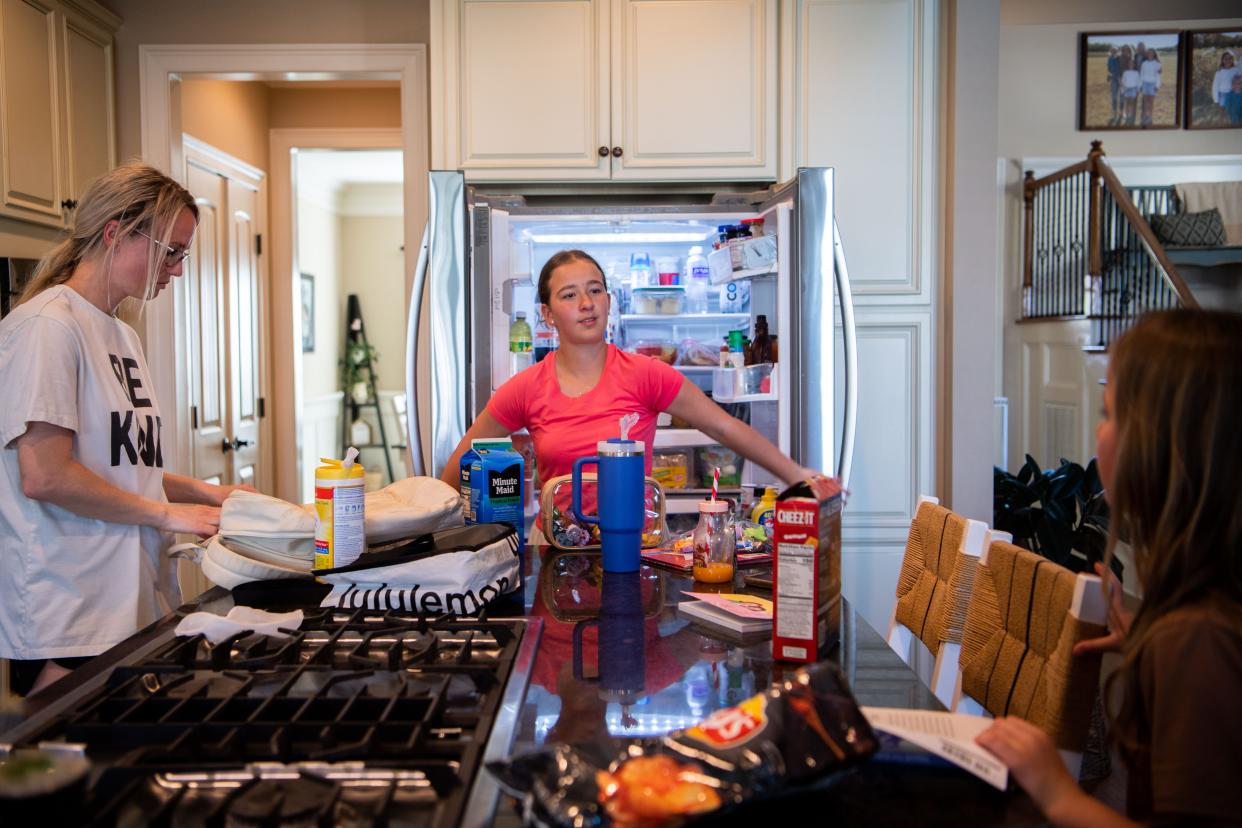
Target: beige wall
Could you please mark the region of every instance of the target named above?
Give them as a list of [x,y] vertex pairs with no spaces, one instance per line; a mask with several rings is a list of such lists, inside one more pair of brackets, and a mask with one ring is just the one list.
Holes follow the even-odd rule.
[[303,89],[275,88],[270,91],[270,128],[400,128],[401,122],[399,85],[395,84],[388,88],[311,88]]
[[[345,215],[341,220],[342,256],[341,299],[351,293],[358,294],[369,343],[379,352],[377,386],[382,390],[403,391],[405,386],[405,342],[406,312],[405,303],[400,300],[404,292],[403,222],[401,214],[391,215]],[[395,202],[400,205],[400,184],[394,184]]]
[[335,392],[339,387],[339,362],[344,321],[344,300],[340,286],[342,260],[340,216],[321,198],[299,197],[297,201],[297,268],[299,272],[313,274],[315,281],[315,351],[303,353],[303,398],[309,400]]
[[265,171],[269,170],[269,89],[264,83],[189,79],[181,83],[182,131]]
[[[1084,31],[1107,31],[1211,28],[1242,25],[1237,0],[1201,0],[1176,4],[1122,0],[1098,0],[1088,3],[1061,1],[1034,3],[1004,2],[1000,30],[999,97],[1000,124],[999,155],[1010,158],[1086,156],[1091,140],[1102,139],[1106,153],[1113,156],[1145,156],[1235,154],[1242,150],[1242,134],[1235,130],[1081,131],[1077,130],[1078,34]],[[1171,19],[1167,16],[1172,8],[1186,17]]]
[[166,0],[104,0],[104,5],[122,18],[123,24],[116,37],[117,118],[119,156],[124,159],[141,153],[138,48],[140,44],[331,43],[429,43],[430,22],[428,0],[262,0],[215,0],[209,3],[173,2]]

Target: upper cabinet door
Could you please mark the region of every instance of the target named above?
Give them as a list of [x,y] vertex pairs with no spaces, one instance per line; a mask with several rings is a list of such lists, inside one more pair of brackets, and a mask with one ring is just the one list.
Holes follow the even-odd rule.
[[53,226],[63,226],[63,184],[61,178],[60,98],[56,50],[57,14],[52,6],[37,0],[0,0],[0,185],[2,189],[0,212],[12,217]]
[[115,155],[113,112],[113,60],[111,35],[73,17],[64,17],[63,43],[65,74],[67,153],[67,198],[77,202],[90,182],[113,167]]
[[447,55],[446,78],[458,91],[455,137],[451,133],[461,168],[481,179],[597,179],[610,177],[610,156],[600,148],[611,148],[608,100],[608,37],[607,0],[465,0],[446,4],[449,28],[458,27],[456,60]]
[[613,0],[612,117],[614,146],[613,177],[617,179],[775,179],[777,172],[777,0]]

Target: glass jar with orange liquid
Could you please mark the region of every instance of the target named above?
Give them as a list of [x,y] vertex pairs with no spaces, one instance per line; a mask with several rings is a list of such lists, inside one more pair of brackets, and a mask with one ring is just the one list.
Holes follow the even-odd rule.
[[729,502],[722,500],[701,500],[699,504],[699,521],[693,533],[693,575],[696,581],[708,583],[723,583],[733,581],[735,554],[735,531],[732,524]]

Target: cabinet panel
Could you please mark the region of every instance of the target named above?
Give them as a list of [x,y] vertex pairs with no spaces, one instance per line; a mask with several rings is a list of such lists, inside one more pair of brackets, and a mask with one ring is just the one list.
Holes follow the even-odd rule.
[[527,171],[526,177],[608,178],[610,160],[599,155],[599,147],[609,145],[607,7],[604,0],[544,0],[537,2],[494,0],[468,0],[460,4],[459,69],[460,160],[463,169],[480,172],[477,177],[508,177],[504,172]]
[[112,168],[114,161],[112,54],[111,38],[92,31],[68,19],[64,27],[64,45],[66,76],[66,124],[68,151],[67,197],[79,201],[89,182]]
[[3,60],[0,70],[0,147],[3,169],[3,212],[14,217],[58,226],[63,223],[61,170],[60,99],[58,84],[56,37],[56,15],[52,7],[36,0],[0,0],[0,32]]
[[930,189],[927,175],[934,167],[928,124],[932,116],[929,91],[934,88],[934,68],[927,47],[930,14],[921,0],[799,0],[798,10],[795,153],[797,165],[836,167],[837,211],[857,296],[872,294],[905,295],[928,301],[923,271],[930,267],[923,254],[920,227],[927,227]]
[[[919,494],[933,494],[932,463],[933,412],[930,379],[932,374],[930,312],[875,312],[865,307],[856,309],[859,387],[857,424],[850,503],[844,525],[847,538],[893,541],[905,537]],[[841,422],[842,379],[838,373],[835,397]],[[842,341],[838,327],[836,345],[838,365],[842,360]]]
[[612,60],[613,143],[623,148],[621,157],[614,159],[613,178],[776,178],[776,0],[614,0]]

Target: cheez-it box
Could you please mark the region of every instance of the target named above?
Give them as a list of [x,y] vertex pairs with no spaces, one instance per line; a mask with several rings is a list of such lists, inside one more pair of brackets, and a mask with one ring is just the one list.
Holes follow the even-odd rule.
[[838,640],[840,628],[841,572],[841,512],[843,505],[842,489],[836,479],[817,477],[789,487],[778,496],[775,510],[773,582],[774,623],[773,657],[780,661],[813,662]]

